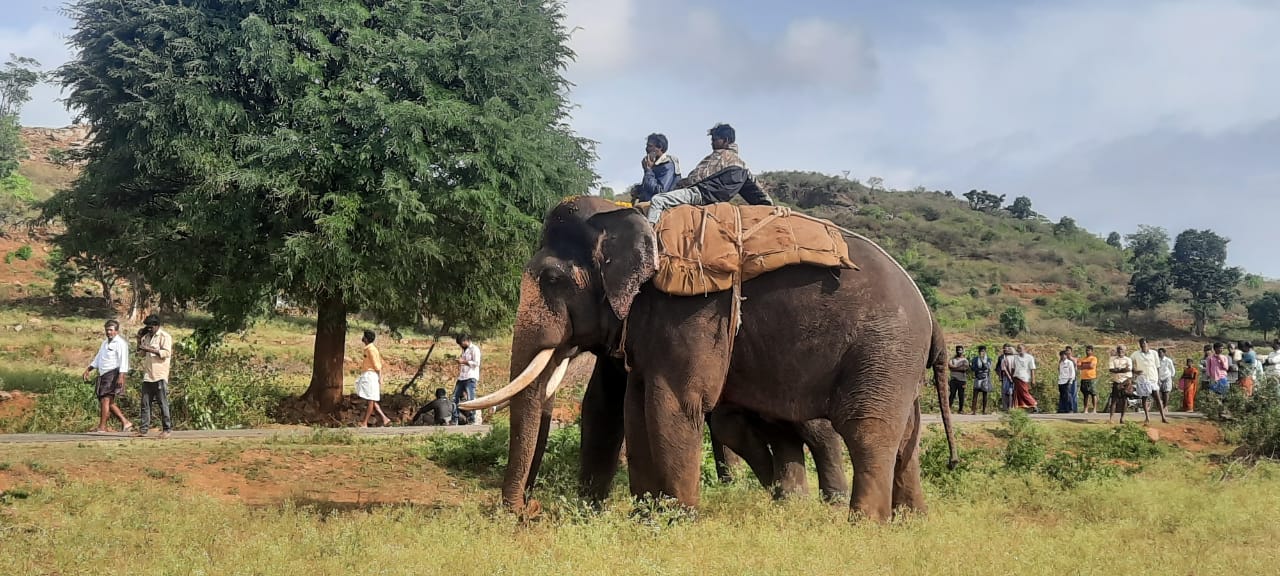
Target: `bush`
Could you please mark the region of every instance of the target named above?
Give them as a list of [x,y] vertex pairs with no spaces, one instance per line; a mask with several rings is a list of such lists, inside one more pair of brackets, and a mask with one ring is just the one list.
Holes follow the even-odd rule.
[[29,261],[33,254],[33,248],[29,245],[23,245],[16,250],[14,254],[17,258],[23,261]]
[[[34,385],[28,382],[27,389],[41,392],[33,409],[26,413],[23,420],[0,426],[2,429],[31,433],[84,432],[96,427],[99,411],[93,383],[84,382],[74,375],[51,371],[43,374],[41,383]],[[121,402],[123,410],[128,401]]]
[[1113,478],[1119,475],[1119,468],[1089,454],[1062,451],[1055,454],[1044,462],[1042,469],[1045,476],[1058,483],[1065,488],[1071,488],[1090,480],[1101,478]]
[[185,341],[178,345],[169,391],[174,421],[192,429],[214,429],[258,426],[272,421],[273,411],[287,395],[280,384],[278,370],[254,361],[247,353],[218,349],[195,355],[185,354],[192,346]]
[[1163,454],[1166,449],[1161,445],[1152,441],[1143,428],[1134,422],[1127,422],[1121,426],[1105,430],[1090,430],[1083,433],[1075,439],[1074,444],[1081,453],[1108,459],[1119,459],[1136,462],[1153,459]]
[[[1227,397],[1221,402],[1222,408],[1218,410],[1217,418],[1224,420],[1223,429],[1238,441],[1242,453],[1254,458],[1280,458],[1280,394],[1276,387],[1280,384],[1274,376],[1268,376],[1255,383],[1254,393],[1251,398],[1246,398],[1233,386]],[[1210,391],[1207,395],[1202,392],[1202,396],[1217,397]],[[1197,398],[1198,408],[1202,401]]]
[[1016,472],[1028,472],[1036,469],[1044,461],[1046,453],[1046,445],[1043,431],[1040,426],[1036,424],[1022,410],[1012,410],[1004,415],[1002,419],[1004,426],[1004,431],[1008,436],[1008,441],[1006,445],[1003,457],[1005,469]]
[[1025,312],[1022,307],[1014,305],[1007,308],[1000,314],[999,321],[1002,328],[1005,334],[1011,337],[1016,337],[1027,329],[1025,316]]
[[1002,287],[998,284],[991,284],[986,291],[988,295],[998,295],[1002,292]]

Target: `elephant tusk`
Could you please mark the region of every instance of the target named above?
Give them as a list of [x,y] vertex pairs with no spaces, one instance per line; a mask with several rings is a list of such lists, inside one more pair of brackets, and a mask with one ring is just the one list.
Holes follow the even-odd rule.
[[566,373],[571,357],[565,357],[556,367],[548,383],[545,396],[548,400],[553,398],[558,388],[562,382]]
[[462,410],[477,410],[491,407],[509,400],[534,382],[549,362],[555,351],[552,347],[539,352],[522,372],[506,386],[488,395],[459,404],[458,408]]

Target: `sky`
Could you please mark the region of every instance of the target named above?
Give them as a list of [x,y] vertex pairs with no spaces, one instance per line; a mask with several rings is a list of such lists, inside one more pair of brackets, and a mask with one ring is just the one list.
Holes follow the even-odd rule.
[[[1280,2],[1269,0],[913,0],[888,3],[871,0],[567,0],[565,20],[577,58],[564,72],[572,83],[572,127],[596,143],[601,184],[622,190],[640,178],[645,135],[664,132],[686,172],[710,150],[706,130],[719,121],[735,126],[742,155],[753,171],[810,170],[862,179],[880,177],[892,188],[977,189],[1033,199],[1033,208],[1055,221],[1066,214],[1094,233],[1131,233],[1143,224],[1165,227],[1172,237],[1186,228],[1210,228],[1229,238],[1229,263],[1280,279],[1280,258],[1273,258],[1272,229],[1280,209],[1280,48]],[[0,53],[33,56],[50,68],[73,56],[64,42],[71,26],[52,0],[5,1],[6,18],[0,24]],[[42,85],[22,113],[26,125],[61,126],[72,121],[56,87]]]

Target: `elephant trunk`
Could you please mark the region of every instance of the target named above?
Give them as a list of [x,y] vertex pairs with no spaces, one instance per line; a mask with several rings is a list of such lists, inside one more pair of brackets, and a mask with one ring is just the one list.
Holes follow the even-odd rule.
[[933,332],[929,357],[934,379],[934,386],[937,392],[940,412],[949,451],[948,469],[955,469],[959,462],[954,440],[949,403],[949,385],[945,376],[947,352],[946,344],[940,327],[935,318],[933,322]]
[[516,511],[523,511],[528,491],[537,475],[550,425],[550,402],[547,396],[548,383],[557,371],[563,378],[563,370],[548,370],[564,337],[567,318],[551,310],[534,280],[527,275],[522,279],[520,303],[514,331],[510,370],[512,382],[501,390],[487,397],[486,404],[496,405],[509,400],[510,414],[510,436],[508,460],[502,487],[502,504]]

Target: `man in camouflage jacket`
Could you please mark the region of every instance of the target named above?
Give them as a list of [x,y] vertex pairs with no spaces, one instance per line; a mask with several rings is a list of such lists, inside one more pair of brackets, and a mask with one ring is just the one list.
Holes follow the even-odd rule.
[[773,205],[772,200],[757,184],[739,153],[734,129],[729,124],[718,124],[707,131],[711,138],[712,152],[706,157],[685,177],[676,183],[676,188],[668,192],[656,195],[651,200],[647,216],[650,223],[656,225],[664,211],[682,204],[703,205],[728,201],[739,194],[749,203],[755,205]]

